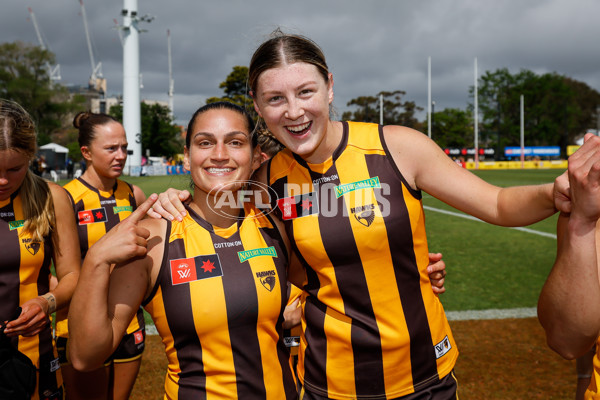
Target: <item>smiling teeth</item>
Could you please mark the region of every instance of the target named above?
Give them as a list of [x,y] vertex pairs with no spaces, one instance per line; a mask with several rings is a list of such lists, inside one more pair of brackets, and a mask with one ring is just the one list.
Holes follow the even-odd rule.
[[292,132],[297,133],[302,131],[308,128],[310,124],[310,122],[308,122],[302,125],[292,127],[288,126],[287,129]]
[[216,174],[225,173],[232,171],[232,169],[230,168],[209,168],[206,170],[210,173]]

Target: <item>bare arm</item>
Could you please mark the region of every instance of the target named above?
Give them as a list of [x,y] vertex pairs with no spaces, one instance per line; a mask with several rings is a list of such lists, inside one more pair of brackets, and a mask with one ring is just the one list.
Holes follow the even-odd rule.
[[384,128],[385,138],[393,158],[405,178],[412,187],[421,189],[453,207],[490,223],[503,226],[519,226],[528,225],[548,217],[555,213],[553,184],[501,188],[490,184],[455,163],[433,142],[426,135],[408,128],[396,126],[388,126]]
[[600,137],[586,142],[569,160],[569,177],[571,197],[571,214],[560,214],[557,230],[558,236],[558,250],[554,265],[541,292],[538,304],[538,317],[546,332],[547,340],[550,347],[564,357],[571,359],[582,355],[593,345],[600,331],[600,294],[598,249],[600,245],[598,220],[600,216],[600,144]]
[[7,324],[6,334],[10,336],[18,335],[31,336],[38,334],[48,323],[48,316],[56,309],[60,309],[68,306],[79,276],[80,264],[80,251],[75,220],[70,201],[64,189],[53,183],[48,183],[52,196],[56,221],[56,230],[58,237],[58,249],[54,249],[53,259],[59,283],[46,295],[39,296],[26,302],[22,306],[22,312],[19,318]]
[[[105,359],[115,350],[148,289],[152,258],[147,254],[157,234],[148,229],[153,223],[156,227],[162,222],[155,220],[141,221],[156,198],[154,194],[126,219],[114,227],[91,247],[84,261],[80,278],[69,309],[69,349],[74,367],[80,370],[90,370],[101,366]],[[111,267],[116,264],[116,265],[111,274]]]

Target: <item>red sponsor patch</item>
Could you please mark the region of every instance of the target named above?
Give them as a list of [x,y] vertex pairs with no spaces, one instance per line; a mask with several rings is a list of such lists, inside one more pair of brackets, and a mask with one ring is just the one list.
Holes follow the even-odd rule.
[[144,341],[144,337],[142,331],[140,330],[133,333],[134,337],[135,344],[139,344],[143,342]]
[[106,212],[104,208],[100,208],[96,209],[90,210],[85,210],[78,212],[78,219],[79,225],[83,225],[92,223],[97,222],[103,222],[107,221],[107,217]]
[[282,218],[285,220],[289,219],[293,219],[297,217],[296,202],[295,197],[289,197],[283,198],[278,200],[278,206],[282,213]]
[[78,212],[78,216],[79,224],[80,225],[88,224],[94,222],[94,218],[93,215],[92,210],[86,210]]
[[189,282],[197,280],[196,265],[194,258],[188,258],[182,259],[170,260],[171,273],[172,281],[173,285]]

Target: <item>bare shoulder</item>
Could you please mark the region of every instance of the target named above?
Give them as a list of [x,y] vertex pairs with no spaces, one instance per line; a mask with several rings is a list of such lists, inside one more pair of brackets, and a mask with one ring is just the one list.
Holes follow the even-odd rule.
[[50,190],[53,200],[55,207],[60,206],[64,204],[70,207],[70,200],[66,190],[59,185],[53,182],[48,182],[48,186]]
[[413,189],[417,189],[416,178],[422,167],[421,163],[425,162],[436,154],[436,148],[440,151],[436,144],[426,135],[414,129],[402,126],[392,125],[383,127],[383,134],[386,145],[394,162],[406,180]]
[[146,196],[142,189],[135,185],[132,185],[134,197],[135,197],[136,203],[138,205],[142,203],[146,200]]

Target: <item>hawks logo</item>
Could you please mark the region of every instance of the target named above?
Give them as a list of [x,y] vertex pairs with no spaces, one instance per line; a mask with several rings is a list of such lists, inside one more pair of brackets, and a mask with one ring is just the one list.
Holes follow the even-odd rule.
[[276,279],[276,273],[273,269],[269,271],[265,271],[257,272],[256,275],[257,277],[260,281],[263,286],[264,287],[270,292],[272,291],[275,286],[277,280]]
[[36,255],[39,250],[41,247],[41,243],[39,242],[33,242],[31,238],[27,238],[29,239],[22,239],[22,242],[25,247],[31,255]]
[[369,204],[362,206],[351,208],[351,211],[354,215],[357,221],[368,228],[373,222],[375,218],[375,204]]

